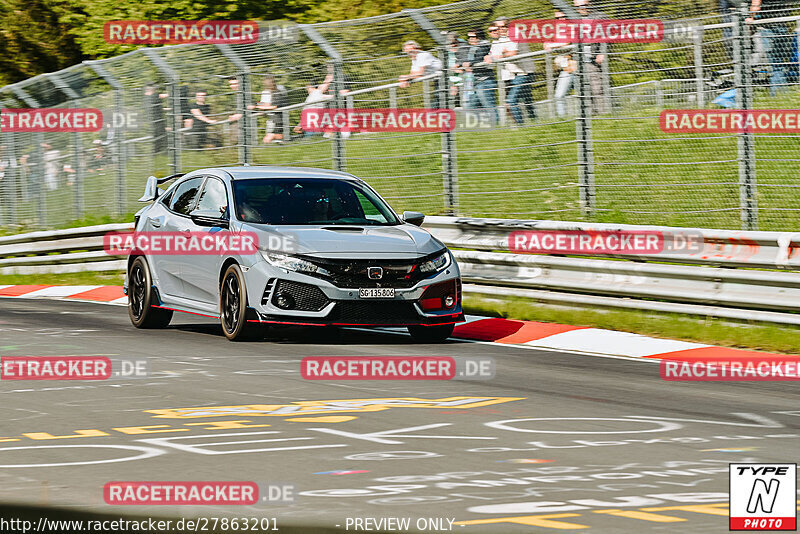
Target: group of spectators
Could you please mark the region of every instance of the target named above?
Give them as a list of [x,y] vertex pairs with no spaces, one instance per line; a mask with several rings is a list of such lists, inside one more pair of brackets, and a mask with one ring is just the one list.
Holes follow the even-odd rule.
[[[475,28],[467,32],[465,41],[455,32],[446,32],[446,64],[429,52],[422,50],[417,41],[407,41],[403,46],[403,51],[412,61],[409,73],[399,77],[400,87],[406,87],[409,82],[446,69],[450,88],[449,97],[468,109],[482,108],[493,109],[497,120],[498,63],[503,63],[498,73],[506,91],[505,107],[517,125],[524,124],[526,114],[529,121],[537,117],[532,93],[536,68],[528,43],[516,43],[509,38],[509,17],[498,17],[486,30]],[[559,117],[566,114],[565,98],[573,88],[573,79],[578,66],[574,46],[569,43],[544,43],[544,49],[559,54],[553,59],[559,74],[555,89],[556,110]],[[587,72],[591,85],[594,113],[606,113],[610,108],[603,84],[603,65],[606,60],[599,44],[584,44]],[[584,19],[605,18],[590,5],[590,0],[573,0],[578,15]],[[446,96],[436,78],[437,107],[446,107]],[[555,10],[554,19],[568,18],[561,10]]]
[[[513,42],[509,36],[509,18],[499,16],[488,28],[488,40],[481,29],[474,29],[467,32],[467,40],[460,39],[457,32],[446,33],[447,68],[450,90],[448,96],[436,77],[436,107],[448,107],[447,97],[469,109],[484,108],[493,110],[497,120],[497,105],[496,95],[498,88],[496,61],[503,60],[500,77],[507,89],[506,104],[516,124],[523,124],[525,119],[524,112],[531,121],[536,115],[531,86],[535,80],[535,63],[529,55],[515,60],[508,59],[530,52],[529,44]],[[416,41],[410,40],[403,44],[403,52],[411,58],[410,72],[399,77],[400,88],[407,87],[410,81],[442,71],[443,67],[442,61],[429,52],[423,50]]]
[[[414,81],[427,76],[434,89],[429,104],[434,107],[458,107],[491,110],[497,120],[500,113],[508,113],[517,126],[537,117],[532,90],[536,81],[536,67],[529,44],[513,42],[509,36],[509,17],[498,17],[488,27],[468,30],[463,40],[457,32],[447,32],[444,58],[423,49],[417,41],[409,40],[403,44],[402,51],[411,61],[409,72],[398,77],[399,88],[405,88]],[[180,86],[180,128],[184,135],[183,147],[191,149],[211,148],[238,142],[238,124],[244,113],[250,113],[258,127],[262,144],[282,143],[295,136],[309,137],[318,133],[303,131],[300,125],[285,127],[286,114],[271,112],[290,105],[289,92],[271,73],[262,76],[262,87],[256,103],[241,102],[240,78],[231,77],[227,80],[232,98],[225,113],[212,114],[206,90],[197,89],[191,96],[186,86]],[[557,76],[554,89],[555,111],[560,118],[567,114],[566,97],[574,90],[579,57],[577,46],[582,47],[584,65],[592,97],[592,107],[595,114],[603,114],[611,109],[604,71],[608,59],[600,44],[559,43],[544,43],[544,49],[551,52]],[[786,45],[780,23],[765,25],[758,30],[772,66],[771,91],[786,83]],[[145,87],[145,103],[157,153],[166,151],[168,129],[164,110],[171,108],[167,94],[157,92],[153,85]],[[325,107],[332,98],[333,71],[330,65],[324,79],[305,85],[306,95],[302,108]],[[573,0],[575,11],[583,20],[607,18],[591,5],[591,0]],[[747,0],[756,19],[760,10],[780,9],[790,0]],[[499,81],[505,88],[504,106],[498,106]],[[736,0],[719,0],[721,8],[725,13]],[[449,92],[441,84],[443,70],[448,79]],[[565,12],[555,10],[554,19],[567,19]],[[225,125],[224,129],[210,129],[210,125]]]
[[[261,115],[265,116],[262,144],[284,143],[286,133],[284,114],[273,110],[289,106],[289,95],[287,89],[277,82],[274,74],[265,74],[262,78],[262,88],[257,101],[253,103],[240,102],[241,92],[241,82],[235,75],[226,79],[230,91],[225,113],[213,114],[208,101],[208,92],[204,89],[196,89],[191,96],[186,86],[179,86],[179,126],[186,149],[214,148],[226,143],[233,145],[238,143],[238,122],[249,112],[256,122]],[[144,105],[154,142],[154,153],[163,153],[167,147],[167,134],[171,129],[166,119],[166,113],[172,109],[168,93],[159,93],[154,85],[146,85],[144,92]],[[305,88],[307,94],[303,108],[324,107],[333,78],[332,67],[320,83],[310,81]],[[310,136],[312,132],[304,132],[299,124],[289,129],[290,134]],[[210,125],[224,125],[222,132],[209,130]],[[233,113],[229,110],[240,110]]]

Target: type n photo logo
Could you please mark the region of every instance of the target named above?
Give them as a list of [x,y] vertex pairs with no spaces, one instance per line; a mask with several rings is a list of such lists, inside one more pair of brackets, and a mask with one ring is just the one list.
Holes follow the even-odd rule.
[[730,503],[729,530],[776,531],[797,531],[796,497],[797,493],[797,464],[729,464],[730,488]]

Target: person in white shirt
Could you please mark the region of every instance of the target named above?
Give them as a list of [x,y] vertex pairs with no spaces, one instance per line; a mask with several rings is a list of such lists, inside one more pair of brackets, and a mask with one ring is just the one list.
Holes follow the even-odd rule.
[[[523,68],[523,63],[512,62],[508,61],[504,62],[501,72],[501,77],[508,90],[506,101],[516,124],[522,124],[524,119],[520,103],[527,108],[531,119],[535,117],[531,87],[534,76],[533,71],[535,67],[529,57],[522,60],[527,68]],[[492,60],[495,60],[517,56],[521,49],[519,44],[511,40],[509,36],[509,21],[507,17],[499,17],[492,26],[498,28],[498,37],[493,41],[491,49]],[[524,52],[530,51],[526,46]]]
[[[409,74],[399,76],[400,88],[407,88],[410,82],[420,77],[442,71],[442,61],[430,53],[422,50],[420,46],[416,41],[411,40],[404,43],[402,52],[411,58],[411,65]],[[440,108],[444,107],[445,97],[442,92],[438,77],[436,80],[436,106]]]
[[[317,85],[310,83],[306,85],[308,95],[304,102],[303,110],[310,109],[320,109],[325,108],[327,100],[331,99],[326,94],[330,85],[333,80],[333,74],[329,73],[325,78],[321,84]],[[309,137],[320,134],[321,132],[304,131],[301,125],[297,125],[294,129],[295,133],[303,133],[304,137]]]
[[[578,64],[570,52],[559,54],[553,61],[560,72],[556,84],[554,98],[555,98],[556,110],[558,117],[564,117],[566,114],[566,104],[565,99],[572,87],[575,74]],[[559,42],[547,42],[543,45],[545,50],[552,52],[570,46],[569,43]],[[558,20],[565,20],[566,16],[562,11],[556,10],[554,18]]]

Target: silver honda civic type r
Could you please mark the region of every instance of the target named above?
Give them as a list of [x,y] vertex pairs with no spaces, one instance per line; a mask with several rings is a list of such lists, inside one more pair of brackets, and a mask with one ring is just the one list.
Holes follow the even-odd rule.
[[[232,341],[252,337],[262,331],[262,324],[287,324],[335,327],[405,326],[417,342],[440,342],[451,336],[455,324],[463,321],[460,271],[448,248],[420,226],[425,216],[418,212],[404,212],[400,218],[365,181],[346,173],[320,169],[266,166],[241,166],[203,169],[159,180],[150,176],[142,201],[153,202],[135,214],[135,234],[155,237],[157,233],[203,237],[203,232],[219,237],[250,236],[257,242],[257,250],[233,250],[223,247],[210,253],[188,254],[134,247],[129,256],[125,285],[131,322],[138,328],[166,328],[175,311],[219,318],[225,336]],[[165,192],[158,188],[158,184],[177,178]]]

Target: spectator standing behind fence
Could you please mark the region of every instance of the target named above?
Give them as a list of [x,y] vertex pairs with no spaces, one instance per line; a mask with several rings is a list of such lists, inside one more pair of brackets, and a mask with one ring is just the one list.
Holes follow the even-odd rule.
[[[792,59],[793,52],[796,48],[795,39],[784,21],[766,24],[760,24],[756,26],[760,35],[763,48],[770,66],[770,95],[775,96],[778,90],[786,89],[787,77],[787,65]],[[748,21],[781,17],[790,14],[789,9],[796,7],[795,3],[789,0],[751,0],[750,7],[751,16]]]
[[[289,105],[288,92],[284,86],[276,83],[274,76],[270,74],[265,74],[263,81],[263,90],[258,103],[254,105],[248,105],[248,109],[255,109],[261,111],[269,111],[284,107]],[[265,135],[262,141],[264,144],[277,143],[283,143],[283,112],[277,113],[268,113],[267,116]]]
[[[559,55],[554,58],[554,64],[560,71],[555,88],[554,98],[558,117],[564,117],[566,114],[566,97],[569,93],[572,87],[576,70],[578,65],[571,53],[565,53]],[[544,44],[544,50],[551,51],[563,47],[568,46],[568,43],[558,42],[549,42]],[[554,15],[554,19],[561,20],[566,19],[566,15],[560,11],[556,11]]]
[[[485,108],[494,110],[495,120],[497,119],[496,101],[494,96],[497,86],[494,68],[490,64],[486,64],[486,60],[491,60],[491,46],[489,42],[481,38],[483,34],[478,30],[468,31],[468,47],[465,61],[463,65],[467,73],[471,73],[474,83],[474,90],[467,103],[467,108]],[[498,32],[497,27],[489,26],[489,36],[496,36]]]
[[[593,107],[594,113],[601,114],[608,112],[609,108],[608,99],[608,95],[605,94],[603,80],[603,70],[602,66],[607,58],[601,51],[599,42],[591,44],[582,44],[585,60],[585,65],[589,79],[591,88]],[[590,0],[574,0],[574,5],[577,9],[579,16],[583,19],[597,19],[606,18],[594,10],[590,4]]]
[[457,32],[446,32],[447,50],[447,66],[450,84],[450,94],[454,102],[458,102],[457,98],[461,92],[463,96],[464,86],[464,71],[462,65],[466,59],[467,46],[465,42],[458,38]]
[[59,183],[59,165],[60,151],[53,148],[49,143],[41,143],[41,147],[43,151],[44,183],[48,190],[57,190]]
[[[239,78],[236,76],[231,76],[227,78],[228,85],[233,98],[225,99],[233,102],[232,110],[236,110],[224,121],[219,121],[225,124],[224,129],[224,136],[227,145],[237,145],[239,141],[238,125],[234,124],[243,117],[243,113],[240,111],[243,107],[243,96],[240,91],[241,87]],[[226,109],[231,109],[229,105]]]
[[195,103],[189,108],[193,118],[193,124],[190,133],[192,137],[191,147],[197,149],[209,146],[208,125],[217,124],[217,121],[209,117],[210,111],[210,107],[206,102],[207,93],[203,90],[198,90],[195,94]]
[[[407,88],[410,82],[420,77],[442,71],[442,62],[431,53],[423,50],[416,41],[410,40],[403,44],[403,53],[407,55],[411,58],[411,65],[409,74],[399,76],[400,88]],[[442,89],[437,78],[435,86],[436,98],[433,104],[436,107],[441,108],[445,107],[444,95],[440,94]]]
[[[516,125],[522,124],[524,120],[522,110],[523,106],[531,119],[535,118],[535,109],[532,96],[531,85],[534,80],[535,64],[532,58],[528,57],[514,62],[507,61],[503,63],[501,74],[502,79],[508,88],[506,101]],[[512,41],[509,36],[509,19],[505,17],[499,17],[493,24],[498,29],[496,41],[492,43],[492,60],[514,57],[531,51],[526,43],[517,43]]]
[[147,121],[149,122],[153,139],[153,150],[156,155],[162,153],[167,149],[166,124],[164,110],[159,96],[153,84],[147,84],[144,90],[144,104]]
[[[321,84],[316,85],[313,83],[307,83],[306,88],[308,95],[304,102],[303,110],[312,109],[324,109],[328,98],[326,94],[330,85],[333,80],[333,73],[329,72]],[[310,137],[315,135],[319,135],[319,132],[304,131],[299,123],[294,129],[294,133],[301,133],[306,137]],[[328,131],[325,136],[330,136]]]

